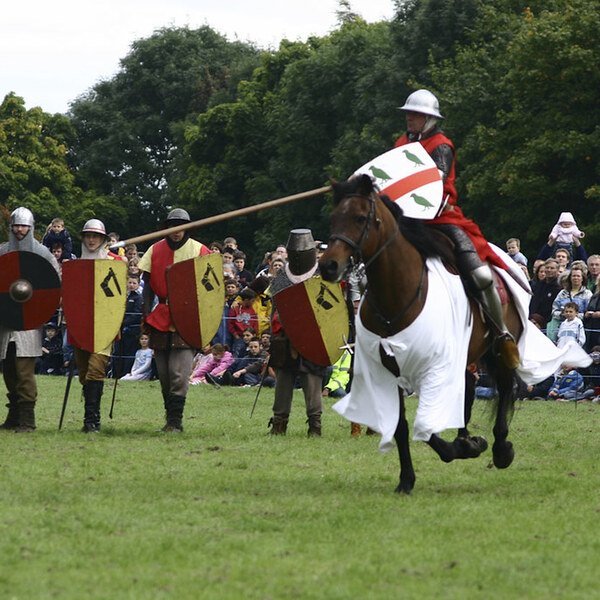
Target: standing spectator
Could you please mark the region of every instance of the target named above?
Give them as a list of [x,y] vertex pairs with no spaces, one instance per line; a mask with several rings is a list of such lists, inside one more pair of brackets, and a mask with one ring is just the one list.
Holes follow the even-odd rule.
[[586,275],[581,266],[573,266],[569,272],[566,272],[564,285],[565,289],[562,289],[556,296],[552,305],[552,319],[547,328],[547,336],[554,341],[556,341],[557,332],[561,322],[564,320],[563,309],[568,302],[575,302],[578,307],[577,316],[582,319],[592,295],[591,291],[586,288]]
[[[180,261],[211,253],[205,245],[190,238],[186,230],[168,234],[168,236],[150,247],[140,260],[139,267],[144,273],[145,284],[143,293],[146,322],[150,335],[150,346],[154,351],[155,361],[159,377],[166,416],[166,424],[160,431],[174,433],[183,432],[183,415],[194,355],[194,351],[177,332],[171,319],[167,299],[166,271],[169,266]],[[174,208],[168,215],[165,224],[167,228],[191,222],[189,214],[184,209]],[[158,304],[153,308],[155,296],[158,297]]]
[[220,242],[214,241],[209,246],[210,252],[213,253],[217,253],[222,254],[223,250],[223,246]]
[[586,339],[583,323],[577,315],[578,311],[578,305],[574,302],[569,302],[564,305],[563,312],[564,319],[559,326],[557,337],[557,346],[562,347],[568,344],[568,340],[575,340],[578,345],[584,347]]
[[600,275],[600,255],[594,254],[589,256],[587,262],[588,272],[588,276],[587,287],[594,292],[598,278]]
[[559,275],[567,270],[572,260],[571,254],[569,250],[565,248],[558,248],[555,253],[555,257],[558,263],[558,271]]
[[224,239],[224,243],[222,244],[226,247],[228,247],[233,250],[234,250],[238,249],[238,245],[237,240],[233,237],[229,236]]
[[[79,380],[83,387],[84,403],[84,416],[82,432],[87,433],[98,433],[101,428],[101,414],[100,409],[107,364],[111,353],[112,343],[106,348],[94,353],[80,348],[74,347],[74,355],[78,371]],[[82,252],[81,259],[88,260],[108,259],[113,260],[125,260],[107,249],[108,239],[103,221],[92,219],[87,221],[81,231],[82,245]]]
[[552,316],[552,306],[555,298],[562,289],[558,281],[558,262],[551,258],[546,260],[544,264],[545,280],[536,284],[533,295],[530,301],[530,309],[529,316],[536,314],[540,315],[543,319],[545,324],[551,320]]
[[245,268],[246,257],[245,253],[239,250],[235,250],[233,256],[233,263],[235,268],[237,272],[236,277],[242,287],[246,286],[254,279],[254,275],[250,271]]
[[[18,331],[10,330],[0,324],[0,357],[4,381],[7,389],[8,411],[6,419],[0,428],[14,430],[18,433],[26,433],[35,430],[35,406],[37,399],[37,386],[35,376],[35,368],[36,358],[42,354],[42,340],[41,329]],[[41,255],[57,270],[57,263],[48,249],[34,239],[34,218],[32,212],[24,207],[19,207],[11,213],[8,241],[0,246],[0,255],[15,251],[26,251]]]
[[600,279],[597,279],[593,294],[584,313],[583,321],[586,332],[586,347],[589,353],[593,347],[599,345],[600,345]]
[[127,244],[124,249],[126,259],[127,259],[128,263],[134,259],[138,259],[139,257],[136,244]]
[[64,220],[58,217],[52,220],[42,240],[42,244],[51,250],[54,243],[60,243],[62,247],[62,253],[61,260],[68,260],[72,258],[73,249],[71,236],[69,232],[65,227]]
[[[120,241],[120,235],[116,232],[110,232],[108,235],[108,241],[109,247],[110,247],[116,244]],[[115,252],[118,256],[123,257],[125,256],[125,250],[123,247],[119,247],[117,251]]]
[[122,325],[122,336],[119,344],[123,349],[118,351],[122,356],[122,364],[121,373],[128,373],[131,369],[134,362],[139,340],[143,306],[142,290],[140,286],[140,280],[139,275],[128,274],[127,281],[127,287],[128,291],[127,296],[125,313]]
[[329,375],[323,389],[322,395],[326,397],[329,396],[336,398],[341,398],[345,396],[349,388],[350,381],[351,357],[350,351],[346,349],[338,360],[333,366],[328,368]]
[[120,378],[123,380],[150,380],[152,375],[152,361],[153,353],[149,346],[150,339],[149,335],[145,333],[141,333],[139,336],[140,349],[135,352],[135,357],[130,372]]

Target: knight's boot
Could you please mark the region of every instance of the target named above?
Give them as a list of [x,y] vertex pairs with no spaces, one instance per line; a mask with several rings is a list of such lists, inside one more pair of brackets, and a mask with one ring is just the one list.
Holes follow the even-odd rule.
[[270,435],[285,435],[287,430],[288,418],[277,416],[273,416],[270,420],[268,424],[271,428],[269,432]]
[[354,437],[360,437],[361,435],[361,425],[357,423],[353,422],[351,422],[351,436]]
[[0,424],[0,429],[11,430],[16,430],[19,426],[19,413],[17,399],[15,395],[8,393],[7,397],[9,401],[6,405],[8,412],[4,423]]
[[477,288],[484,311],[491,322],[491,327],[494,337],[494,351],[500,358],[503,364],[510,369],[514,369],[518,367],[520,362],[520,358],[518,349],[514,339],[508,330],[504,322],[502,311],[502,304],[494,283],[493,274],[489,265],[483,265],[472,271],[472,277]]
[[15,429],[15,433],[28,433],[33,431],[36,429],[35,416],[35,401],[24,401],[18,403],[18,416],[19,426]]
[[169,433],[179,433],[183,432],[183,415],[186,399],[184,396],[170,395],[167,407],[167,418],[165,427],[161,431]]
[[307,433],[308,437],[321,437],[322,433],[321,428],[322,430],[321,423],[321,415],[319,414],[317,415],[312,415],[308,417],[307,422],[309,427]]
[[100,431],[101,427],[100,407],[103,390],[104,381],[88,381],[84,386],[84,421],[82,431],[86,433],[95,433]]

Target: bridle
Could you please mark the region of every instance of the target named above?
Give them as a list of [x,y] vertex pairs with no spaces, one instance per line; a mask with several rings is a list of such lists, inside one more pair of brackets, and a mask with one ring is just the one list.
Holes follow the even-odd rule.
[[[365,199],[370,202],[370,207],[368,217],[358,242],[342,234],[331,233],[329,242],[340,240],[349,246],[353,251],[346,272],[363,262],[362,247],[368,236],[370,229],[375,217],[375,198],[373,192],[367,196],[363,194],[354,193],[343,196],[342,200],[355,197]],[[394,335],[393,324],[401,318],[416,301],[420,298],[424,286],[427,269],[425,260],[423,260],[422,271],[419,284],[415,293],[408,303],[389,320],[385,317],[377,306],[369,291],[368,284],[364,294],[365,298],[373,312],[380,320],[383,324],[386,330],[388,336]],[[364,265],[366,271],[392,242],[400,232],[399,224],[396,224],[396,230],[369,259]]]
[[[353,251],[350,261],[350,268],[363,262],[362,247],[367,238],[375,216],[375,198],[372,192],[367,196],[363,194],[353,193],[345,196],[341,199],[352,198],[361,198],[370,201],[370,207],[366,222],[358,242],[356,242],[343,234],[337,234],[333,233],[330,235],[329,242],[339,240],[347,244]],[[365,264],[365,269],[369,267],[392,242],[401,230],[396,225],[396,230]]]

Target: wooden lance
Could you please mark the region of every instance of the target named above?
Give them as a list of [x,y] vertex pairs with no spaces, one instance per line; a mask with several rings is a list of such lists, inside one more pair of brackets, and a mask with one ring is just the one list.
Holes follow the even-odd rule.
[[332,186],[326,186],[316,189],[288,196],[224,213],[154,232],[127,239],[110,246],[114,250],[129,244],[136,244],[159,238],[165,237],[178,232],[196,228],[207,225],[270,208],[325,193],[331,190]]

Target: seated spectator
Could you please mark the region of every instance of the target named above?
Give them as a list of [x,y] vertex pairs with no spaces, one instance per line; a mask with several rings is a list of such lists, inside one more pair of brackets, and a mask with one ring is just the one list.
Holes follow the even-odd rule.
[[139,335],[139,342],[140,348],[135,353],[135,358],[133,364],[129,373],[120,378],[122,380],[150,380],[152,376],[152,363],[153,351],[149,347],[150,336],[144,332]]
[[194,386],[202,383],[208,383],[207,378],[207,374],[216,377],[221,376],[233,362],[234,358],[228,348],[222,344],[214,344],[211,348],[211,359],[199,365],[191,374],[190,381]]
[[582,320],[577,316],[578,312],[578,305],[574,302],[569,302],[564,305],[562,314],[564,319],[559,326],[557,337],[557,346],[562,347],[566,346],[570,340],[574,340],[578,345],[583,347],[585,345],[586,337]]
[[241,301],[231,304],[229,316],[229,330],[234,340],[232,350],[234,356],[240,356],[245,350],[246,345],[242,338],[242,334],[246,328],[251,328],[255,336],[258,329],[258,322],[257,315],[253,307],[254,301],[257,295],[255,291],[249,288],[245,288],[240,294]]
[[591,349],[590,356],[593,362],[587,367],[580,369],[580,373],[583,375],[585,387],[583,393],[583,399],[598,402],[600,395],[600,345],[596,345]]
[[584,382],[583,376],[574,368],[566,364],[564,364],[548,394],[548,400],[554,400],[564,402],[580,400],[583,396]]
[[208,344],[202,347],[200,351],[195,355],[192,364],[192,372],[190,375],[190,381],[193,376],[193,373],[204,365],[208,363],[213,357],[211,351],[212,346],[216,344]]
[[555,376],[549,376],[548,378],[534,385],[526,385],[519,377],[518,382],[517,397],[521,399],[540,400],[546,400],[550,390],[555,381]]
[[[248,347],[248,351],[241,357],[235,360],[225,373],[220,377],[214,377],[207,374],[207,379],[213,383],[224,385],[249,386],[255,386],[260,384],[263,371],[267,357],[266,353],[260,344],[260,340],[256,337],[252,337],[249,342]],[[265,376],[264,386],[271,387],[274,385],[274,380],[271,384]]]
[[46,324],[44,338],[42,344],[42,355],[38,360],[38,367],[37,372],[42,375],[64,375],[64,370],[63,365],[64,361],[62,337],[61,337],[58,326],[56,322],[50,322]]

